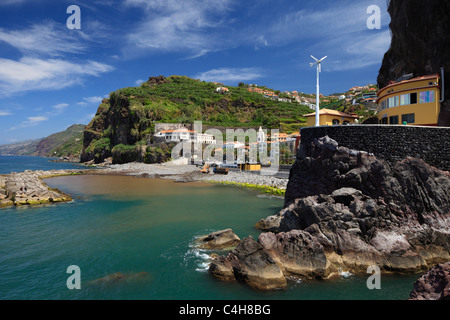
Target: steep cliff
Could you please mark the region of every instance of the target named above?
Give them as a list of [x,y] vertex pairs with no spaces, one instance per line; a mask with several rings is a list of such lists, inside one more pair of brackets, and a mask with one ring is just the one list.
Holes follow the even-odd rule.
[[447,83],[445,87],[445,100],[442,104],[438,125],[443,126],[450,126],[450,2],[439,0],[391,0],[388,8],[391,18],[392,43],[389,51],[385,54],[378,78],[378,84],[380,88],[386,86],[389,81],[395,80],[404,75],[412,73],[417,76],[437,73],[441,73],[441,67],[445,67],[445,78]]

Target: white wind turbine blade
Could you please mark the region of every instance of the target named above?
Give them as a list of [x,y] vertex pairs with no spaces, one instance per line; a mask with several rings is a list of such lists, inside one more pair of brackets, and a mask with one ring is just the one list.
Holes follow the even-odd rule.
[[322,60],[321,58],[319,62],[321,62],[327,58],[327,56],[323,57]]
[[318,59],[311,55],[312,58],[318,62],[320,61]]

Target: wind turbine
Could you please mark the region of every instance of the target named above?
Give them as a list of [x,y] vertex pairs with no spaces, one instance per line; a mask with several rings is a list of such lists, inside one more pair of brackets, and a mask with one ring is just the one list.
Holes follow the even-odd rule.
[[320,103],[319,97],[320,93],[319,86],[319,75],[321,71],[321,65],[322,61],[326,59],[328,57],[326,56],[321,59],[320,60],[311,55],[311,57],[317,62],[313,63],[310,63],[311,68],[312,67],[315,65],[317,65],[317,84],[316,103],[316,117],[315,126],[320,126],[320,123],[319,119],[320,115],[319,116],[320,110],[319,102]]

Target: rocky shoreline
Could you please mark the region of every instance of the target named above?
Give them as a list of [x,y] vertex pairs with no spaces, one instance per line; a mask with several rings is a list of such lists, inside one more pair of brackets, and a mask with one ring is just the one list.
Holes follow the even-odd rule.
[[411,158],[401,161],[391,168],[387,163],[366,152],[353,150],[341,146],[327,137],[315,140],[310,155],[300,149],[294,166],[291,172],[285,199],[285,208],[276,215],[268,217],[256,223],[256,227],[264,231],[257,240],[251,237],[245,238],[227,255],[216,258],[210,265],[211,276],[221,280],[243,282],[251,287],[262,290],[270,290],[286,288],[288,278],[312,279],[326,279],[343,270],[356,274],[366,273],[369,266],[378,266],[382,272],[414,273],[427,271],[436,264],[450,261],[450,173],[439,170],[418,159]]
[[72,200],[71,196],[59,190],[49,188],[42,180],[43,179],[51,177],[72,175],[85,174],[87,171],[79,170],[62,170],[40,171],[33,171],[27,170],[23,172],[0,175],[0,208],[15,206],[21,206],[38,205],[71,201]]
[[169,163],[161,164],[147,164],[135,162],[124,164],[109,164],[100,167],[95,172],[102,174],[119,174],[140,177],[169,179],[178,182],[198,182],[219,183],[236,184],[234,185],[245,184],[260,186],[265,186],[285,190],[288,183],[288,179],[276,178],[278,177],[260,175],[257,173],[253,173],[241,171],[231,171],[225,175],[209,173],[210,174],[201,173],[200,168],[194,165],[173,164]]

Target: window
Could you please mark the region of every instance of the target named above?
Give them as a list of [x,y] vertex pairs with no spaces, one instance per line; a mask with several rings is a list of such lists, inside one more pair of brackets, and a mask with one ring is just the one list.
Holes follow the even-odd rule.
[[340,123],[340,121],[336,119],[333,119],[332,124],[335,125],[339,125]]
[[388,124],[388,118],[387,117],[383,117],[381,120],[381,124]]
[[411,93],[410,98],[410,104],[417,104],[417,93]]
[[390,117],[389,118],[389,124],[394,125],[398,125],[399,123],[399,116],[392,116]]
[[402,116],[402,123],[415,123],[415,114],[405,114],[403,115]]
[[399,96],[394,96],[396,97],[392,97],[388,99],[388,108],[396,107],[399,106]]
[[427,103],[434,102],[435,100],[435,92],[433,91],[422,91],[424,92],[420,92],[419,97],[419,103]]
[[387,100],[381,102],[381,109],[384,110],[386,109],[386,101]]
[[411,104],[411,94],[404,94],[400,96],[400,105],[403,106],[403,105],[407,105]]

